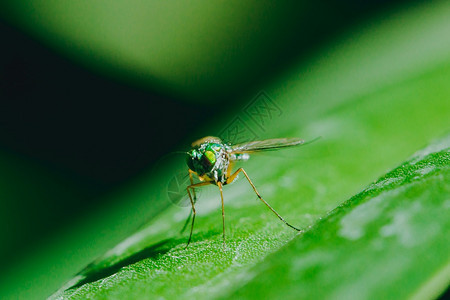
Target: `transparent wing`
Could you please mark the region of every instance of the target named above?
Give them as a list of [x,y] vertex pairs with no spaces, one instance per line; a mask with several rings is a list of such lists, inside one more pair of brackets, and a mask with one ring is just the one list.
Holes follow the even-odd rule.
[[305,141],[301,139],[297,138],[279,138],[277,139],[271,139],[259,141],[254,141],[246,143],[243,143],[231,146],[232,150],[231,153],[246,153],[262,151],[276,150],[284,148],[289,147],[300,145],[305,143]]

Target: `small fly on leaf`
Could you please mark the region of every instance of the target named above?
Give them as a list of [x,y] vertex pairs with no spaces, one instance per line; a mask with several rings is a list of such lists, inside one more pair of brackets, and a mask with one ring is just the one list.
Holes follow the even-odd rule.
[[[192,143],[192,149],[187,154],[187,164],[189,168],[189,176],[191,184],[187,187],[187,191],[192,208],[191,213],[184,226],[182,232],[187,225],[192,215],[192,220],[189,238],[186,247],[188,246],[191,241],[196,213],[195,207],[196,197],[195,188],[212,184],[218,186],[220,193],[222,208],[223,234],[223,244],[225,249],[225,219],[223,193],[223,186],[232,183],[237,177],[239,173],[243,173],[256,194],[261,201],[283,222],[288,226],[300,232],[300,230],[290,224],[265,201],[261,196],[245,170],[240,168],[233,172],[233,166],[236,161],[244,161],[248,159],[251,153],[264,151],[275,150],[305,144],[304,140],[297,138],[285,138],[271,139],[231,145],[224,143],[217,137],[207,136]],[[200,182],[194,184],[193,175],[197,176]]]

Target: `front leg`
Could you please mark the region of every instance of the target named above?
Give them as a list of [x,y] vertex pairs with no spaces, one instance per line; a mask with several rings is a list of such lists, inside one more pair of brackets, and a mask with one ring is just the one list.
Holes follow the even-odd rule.
[[223,193],[222,186],[223,186],[221,182],[218,182],[216,183],[219,188],[220,192],[221,199],[222,211],[223,229],[223,247],[225,251],[225,217],[224,206]]
[[[188,169],[189,176],[190,180],[190,185],[193,185],[194,183],[193,179],[193,175],[197,175],[197,173],[196,173],[190,169]],[[193,190],[194,202],[198,201],[197,200],[196,194],[195,190]]]
[[[180,229],[180,234],[184,232],[188,224],[190,219],[191,219],[193,211],[191,210],[188,217],[185,222],[181,230]],[[193,178],[193,174],[197,175],[195,172],[189,169],[188,168],[188,172],[190,181],[190,185],[193,185],[194,183]],[[196,193],[194,188],[192,191],[193,193],[194,203],[196,203],[197,199]]]
[[190,234],[186,247],[187,248],[190,243],[192,236],[195,218],[196,214],[195,207],[195,203],[191,195],[191,194],[190,190],[194,190],[194,188],[207,185],[212,184],[212,182],[199,182],[201,183],[193,184],[189,185],[187,188],[188,195],[192,206],[192,211],[193,215],[192,220]]

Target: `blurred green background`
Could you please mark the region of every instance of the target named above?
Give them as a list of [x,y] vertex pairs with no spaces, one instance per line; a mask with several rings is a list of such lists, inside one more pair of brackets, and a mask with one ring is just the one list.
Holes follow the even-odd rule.
[[[74,262],[86,263],[126,237],[141,224],[155,215],[170,203],[156,203],[149,208],[146,195],[134,195],[135,203],[122,203],[124,197],[117,196],[151,181],[149,174],[156,160],[169,151],[184,149],[193,140],[204,134],[218,134],[207,129],[225,127],[227,120],[270,83],[292,71],[292,66],[306,65],[320,53],[324,58],[336,42],[349,31],[372,26],[409,8],[421,5],[420,1],[296,1],[277,2],[273,1],[190,2],[106,1],[3,1],[0,5],[0,23],[3,40],[0,55],[1,96],[0,111],[0,231],[2,275],[21,274],[15,282],[32,282],[25,286],[11,284],[9,289],[26,289],[37,298],[48,295],[58,287],[57,272],[41,272],[50,268],[64,269],[64,266],[48,267],[54,253],[67,257],[67,270],[73,268]],[[71,244],[80,248],[67,251],[68,238],[75,236],[96,240],[92,245]],[[320,103],[304,103],[298,98],[299,105],[320,106]]]

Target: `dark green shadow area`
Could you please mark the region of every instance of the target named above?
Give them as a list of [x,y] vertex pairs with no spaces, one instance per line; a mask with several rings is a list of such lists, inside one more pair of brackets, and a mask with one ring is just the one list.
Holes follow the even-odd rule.
[[[87,266],[81,271],[71,280],[62,287],[62,290],[67,290],[68,292],[81,286],[87,284],[100,280],[113,275],[120,271],[121,269],[147,259],[154,260],[163,255],[174,248],[186,247],[187,237],[182,237],[165,239],[155,243],[128,256],[115,256],[108,253]],[[220,232],[216,229],[210,231],[193,234],[191,242],[194,243],[198,241],[210,239],[213,236],[217,236]],[[184,232],[180,232],[181,235]]]
[[165,253],[171,249],[167,246],[173,241],[171,240],[164,240],[139,251],[135,253],[127,258],[116,263],[108,264],[105,260],[100,260],[99,263],[95,262],[89,265],[74,278],[80,280],[76,282],[69,282],[70,286],[64,287],[68,290],[76,288],[82,285],[96,281],[112,275],[118,272],[122,268],[140,261],[145,259],[154,258]]

